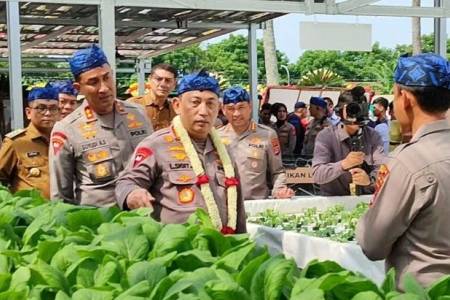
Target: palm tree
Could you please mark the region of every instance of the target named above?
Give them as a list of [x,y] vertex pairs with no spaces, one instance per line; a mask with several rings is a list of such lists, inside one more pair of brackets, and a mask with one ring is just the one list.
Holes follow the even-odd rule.
[[270,21],[266,21],[266,28],[263,32],[264,58],[265,57],[266,81],[266,85],[277,85],[279,82],[278,64],[277,60],[276,51],[275,38],[274,33],[273,20],[268,20]]
[[[421,44],[421,22],[420,17],[412,17],[412,49],[413,55],[419,54],[423,51],[420,50],[422,49]],[[419,0],[412,0],[412,6],[415,7],[420,7],[421,5],[421,1]]]

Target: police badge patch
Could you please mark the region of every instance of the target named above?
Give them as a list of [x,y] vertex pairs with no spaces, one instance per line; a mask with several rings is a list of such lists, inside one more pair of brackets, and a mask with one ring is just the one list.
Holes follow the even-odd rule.
[[377,177],[375,184],[375,191],[372,200],[370,201],[370,205],[371,207],[374,203],[375,204],[379,191],[381,190],[384,185],[385,181],[388,176],[390,172],[387,166],[388,165],[382,164],[384,165],[381,165],[378,172]]
[[150,148],[142,147],[137,149],[134,161],[133,167],[137,167],[140,163],[153,154],[153,152]]
[[58,155],[64,144],[67,139],[66,135],[64,133],[60,132],[54,132],[51,137],[51,142],[55,156]]
[[281,151],[281,149],[278,138],[273,138],[271,141],[272,147],[275,155],[279,155]]
[[179,197],[178,198],[180,204],[187,204],[192,203],[195,197],[195,192],[190,188],[184,188],[180,190],[178,194]]

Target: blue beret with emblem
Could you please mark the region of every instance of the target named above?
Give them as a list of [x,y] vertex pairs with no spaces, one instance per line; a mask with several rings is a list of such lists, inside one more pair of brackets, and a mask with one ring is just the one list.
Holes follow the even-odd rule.
[[70,80],[61,80],[57,81],[52,81],[48,83],[47,83],[46,87],[51,87],[57,89],[59,93],[65,94],[73,96],[77,96],[78,95],[78,91],[73,87],[73,82]]
[[231,104],[236,104],[240,102],[250,102],[250,97],[247,91],[241,87],[237,86],[226,89],[223,93],[223,103],[224,105]]
[[180,95],[186,92],[193,91],[210,91],[214,93],[219,96],[220,92],[220,87],[218,82],[215,78],[211,77],[208,73],[204,71],[199,72],[190,74],[183,77],[179,81],[177,90],[177,94]]
[[73,54],[72,58],[69,61],[71,71],[74,77],[76,77],[85,72],[90,70],[101,66],[108,63],[106,56],[101,48],[94,44],[87,48],[79,50]]
[[430,53],[422,54],[409,57],[403,56],[399,58],[394,74],[394,81],[398,84],[407,86],[426,87],[440,87],[450,89],[450,69],[449,62],[441,56]]
[[311,97],[310,99],[310,103],[311,105],[315,105],[321,107],[325,109],[327,109],[327,103],[323,98],[319,97]]
[[58,102],[59,97],[59,93],[57,89],[49,87],[46,87],[42,88],[33,88],[28,94],[28,99],[27,97],[28,102],[32,102],[32,101],[40,99],[43,100],[57,100]]

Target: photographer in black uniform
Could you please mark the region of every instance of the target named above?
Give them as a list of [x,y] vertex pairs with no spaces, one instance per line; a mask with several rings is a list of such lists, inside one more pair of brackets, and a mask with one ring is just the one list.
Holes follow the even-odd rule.
[[336,107],[337,113],[341,119],[341,123],[336,126],[331,126],[321,131],[316,138],[313,161],[313,174],[314,182],[320,185],[320,195],[335,196],[369,194],[374,192],[375,179],[379,166],[385,162],[385,157],[382,139],[375,130],[367,126],[368,120],[368,104],[362,87],[355,87],[350,91],[346,91],[340,96]]

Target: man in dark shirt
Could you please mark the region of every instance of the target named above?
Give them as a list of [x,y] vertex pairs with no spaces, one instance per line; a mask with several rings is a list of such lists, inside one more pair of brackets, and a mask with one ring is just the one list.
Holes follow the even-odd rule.
[[[356,108],[355,103],[360,103],[357,95],[354,95],[354,101],[346,104],[342,101],[337,105],[340,109],[340,115],[342,123],[337,126],[330,126],[322,130],[317,136],[314,150],[313,165],[313,174],[314,182],[320,185],[320,194],[328,196],[340,196],[354,194],[351,187],[356,187],[363,194],[370,194],[374,192],[376,175],[380,165],[385,162],[385,157],[382,140],[378,133],[373,129],[364,125],[368,116],[363,114],[355,116],[349,112],[353,110],[348,107]],[[359,149],[355,149],[353,141],[357,140],[360,145]],[[360,107],[364,105],[358,104]]]

